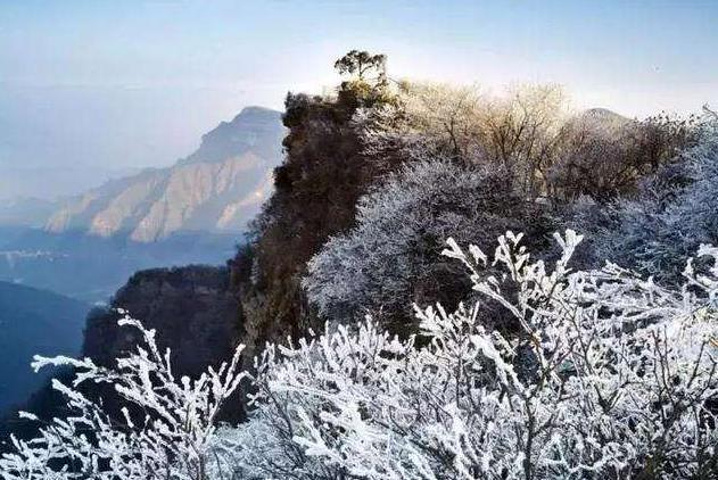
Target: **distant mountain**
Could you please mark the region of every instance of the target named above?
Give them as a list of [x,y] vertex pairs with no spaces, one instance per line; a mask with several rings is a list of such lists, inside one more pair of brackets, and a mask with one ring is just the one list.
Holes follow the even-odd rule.
[[601,107],[597,107],[595,108],[591,108],[583,111],[580,115],[586,118],[591,118],[600,119],[606,121],[616,121],[626,123],[631,121],[629,118],[624,116],[609,109]]
[[273,169],[282,161],[282,142],[285,132],[279,112],[259,107],[247,107],[230,122],[224,122],[203,136],[199,150],[168,168],[150,169],[133,176],[111,181],[67,202],[51,216],[45,227],[47,231],[54,233],[77,231],[100,237],[124,235],[137,242],[154,242],[179,232],[195,231],[212,232],[242,232],[247,222],[257,213],[261,204],[271,190]]
[[50,372],[33,373],[30,364],[33,354],[54,355],[78,355],[81,350],[85,318],[90,308],[87,304],[51,292],[0,281],[0,412],[27,399],[32,392],[41,387]]
[[[271,186],[272,170],[281,162],[284,131],[279,112],[257,107],[248,107],[230,122],[224,122],[203,137],[198,150],[172,167],[147,170],[111,181],[80,196],[64,201],[39,228],[30,228],[39,222],[30,222],[31,213],[41,216],[43,205],[25,201],[25,214],[19,204],[13,207],[15,222],[0,223],[0,281],[8,281],[50,290],[88,302],[103,302],[137,270],[191,264],[221,265],[234,254],[236,244],[244,243],[246,222],[255,215]],[[0,220],[3,211],[0,201]]]
[[592,108],[581,112],[568,121],[568,126],[574,128],[589,128],[595,132],[601,132],[605,135],[615,135],[620,130],[630,126],[637,125],[636,121],[605,108]]

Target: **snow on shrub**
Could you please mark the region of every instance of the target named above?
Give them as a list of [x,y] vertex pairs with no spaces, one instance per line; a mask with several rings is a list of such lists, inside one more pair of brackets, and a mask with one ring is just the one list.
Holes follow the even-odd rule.
[[435,301],[440,298],[464,298],[470,288],[457,265],[440,256],[445,239],[453,235],[461,241],[472,241],[482,246],[490,246],[501,233],[529,222],[538,230],[543,224],[536,205],[527,203],[513,190],[504,170],[494,167],[461,167],[447,159],[424,159],[408,165],[360,199],[357,209],[356,227],[345,234],[331,238],[307,265],[307,274],[303,282],[309,300],[325,318],[336,320],[360,320],[367,311],[401,319],[411,317],[413,302]]
[[[685,271],[686,283],[680,291],[666,290],[610,263],[599,272],[570,271],[569,261],[581,237],[570,231],[556,238],[564,254],[553,267],[532,259],[520,243],[521,235],[505,234],[492,259],[472,245],[467,254],[452,240],[444,254],[466,264],[475,290],[488,299],[499,302],[522,325],[522,333],[510,339],[476,322],[481,303],[449,313],[439,306],[417,311],[423,335],[431,339],[427,347],[417,348],[414,337],[402,342],[383,332],[370,318],[354,332],[343,326],[287,347],[269,346],[257,364],[255,409],[248,424],[222,431],[217,444],[240,478],[503,479],[710,478],[718,473],[716,413],[718,334],[718,249],[704,245],[697,254],[713,261],[709,270],[698,274],[690,261]],[[499,276],[484,276],[485,267],[496,264],[503,270]],[[529,368],[516,367],[522,358]]]
[[[69,388],[60,386],[79,415],[45,428],[37,441],[17,442],[18,452],[1,457],[3,479],[143,478],[410,479],[713,479],[718,473],[718,456],[716,356],[718,352],[718,249],[704,244],[697,252],[702,262],[688,261],[681,290],[669,290],[608,262],[601,271],[572,271],[569,261],[582,238],[571,230],[554,236],[563,253],[555,264],[533,259],[521,243],[523,235],[502,234],[493,256],[472,245],[466,252],[451,239],[443,255],[464,265],[480,301],[448,313],[440,305],[416,310],[422,334],[401,340],[391,336],[370,319],[354,328],[328,323],[325,333],[281,345],[268,345],[255,362],[249,421],[214,431],[212,413],[242,377],[234,363],[196,383],[176,382],[168,371],[169,360],[155,352],[152,333],[144,333],[150,351],[140,350],[118,363],[118,373],[98,369],[89,361],[71,362],[79,371],[78,380],[109,381],[129,400],[154,413],[132,432],[110,425],[100,408]],[[506,336],[476,321],[488,299],[501,305],[522,328],[518,335]],[[73,460],[80,473],[53,470],[47,459]],[[87,428],[93,435],[77,435]]]
[[684,258],[692,253],[703,243],[718,243],[718,116],[706,108],[698,144],[684,152],[672,163],[642,183],[640,194],[635,198],[622,199],[601,215],[594,215],[578,223],[583,230],[595,230],[597,234],[594,239],[596,259],[610,258],[666,284],[680,285]]
[[[64,357],[47,358],[36,356],[32,366],[36,370],[49,365],[72,366],[76,375],[71,386],[54,380],[52,386],[62,394],[71,413],[65,418],[58,418],[39,428],[38,436],[30,440],[11,439],[15,451],[0,456],[0,477],[4,480],[69,480],[73,479],[138,480],[156,479],[207,480],[207,467],[213,458],[209,447],[216,430],[215,418],[223,401],[235,391],[246,374],[238,370],[242,347],[238,347],[230,362],[222,364],[217,370],[210,368],[196,380],[175,377],[170,362],[170,351],[160,352],[155,341],[155,330],[146,330],[138,321],[126,316],[118,322],[121,326],[138,329],[143,338],[136,350],[118,359],[114,370],[96,366],[90,358],[80,360]],[[123,419],[111,418],[103,409],[102,402],[84,395],[81,388],[87,384],[111,384],[127,405],[122,410]],[[25,418],[38,420],[33,414],[22,412]]]

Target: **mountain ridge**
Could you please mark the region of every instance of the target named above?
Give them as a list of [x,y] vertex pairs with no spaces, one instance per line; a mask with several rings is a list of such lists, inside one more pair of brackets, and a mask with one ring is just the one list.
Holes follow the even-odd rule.
[[41,386],[51,372],[45,370],[39,374],[33,374],[29,365],[33,355],[75,355],[81,352],[82,334],[86,315],[90,308],[89,304],[46,290],[0,281],[0,327],[3,333],[0,337],[0,411],[24,400],[33,391]]
[[61,233],[73,230],[85,231],[89,235],[104,237],[125,234],[133,241],[147,243],[163,239],[174,233],[185,231],[242,232],[248,220],[257,213],[262,202],[271,190],[273,169],[281,163],[282,155],[281,141],[285,133],[280,112],[261,107],[246,107],[229,122],[223,122],[203,136],[199,148],[189,156],[179,160],[171,167],[146,169],[136,175],[110,181],[67,202],[50,217],[44,227],[48,232]]

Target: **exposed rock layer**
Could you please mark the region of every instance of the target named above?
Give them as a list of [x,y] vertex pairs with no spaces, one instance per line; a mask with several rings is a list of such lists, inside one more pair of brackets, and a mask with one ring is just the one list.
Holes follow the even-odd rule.
[[272,169],[281,162],[281,142],[285,132],[278,112],[258,107],[247,107],[230,122],[224,122],[203,137],[200,148],[193,154],[169,168],[149,169],[133,176],[109,182],[67,202],[51,216],[46,225],[47,230],[54,233],[76,230],[103,237],[126,233],[135,242],[152,242],[165,238],[174,233],[185,231],[240,232],[257,212],[272,188]]

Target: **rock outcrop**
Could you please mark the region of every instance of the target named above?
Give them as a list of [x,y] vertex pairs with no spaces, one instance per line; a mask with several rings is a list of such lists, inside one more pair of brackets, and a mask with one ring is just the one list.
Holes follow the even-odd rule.
[[120,315],[113,309],[120,308],[142,321],[145,326],[162,333],[158,338],[161,348],[171,348],[173,352],[174,367],[183,375],[195,376],[204,371],[207,365],[216,365],[230,357],[240,336],[239,304],[229,288],[229,270],[223,267],[197,266],[189,266],[167,269],[151,269],[135,273],[113,298],[110,307],[96,309],[88,315],[82,355],[90,357],[100,365],[112,366],[119,355],[136,345],[137,338],[133,330],[118,327],[117,322]]
[[[156,330],[158,345],[162,351],[168,347],[172,353],[172,367],[175,375],[197,378],[211,365],[215,367],[231,358],[243,335],[243,325],[238,299],[231,290],[229,269],[223,267],[195,266],[166,269],[154,269],[137,272],[116,294],[109,307],[96,309],[88,314],[82,354],[102,366],[114,366],[117,357],[137,346],[139,333],[135,329],[119,327],[117,321],[120,317],[117,309],[125,310],[134,318],[140,319],[146,328]],[[229,402],[223,414],[223,419],[236,420],[242,417],[243,406],[238,393],[236,401]],[[122,403],[110,392],[101,392],[112,410]]]

